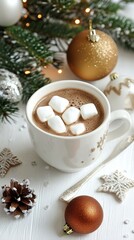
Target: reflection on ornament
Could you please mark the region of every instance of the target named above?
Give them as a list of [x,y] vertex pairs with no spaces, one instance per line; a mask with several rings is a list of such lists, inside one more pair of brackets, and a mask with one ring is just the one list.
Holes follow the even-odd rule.
[[22,96],[22,86],[17,76],[13,73],[9,72],[9,71],[4,69],[0,69],[0,97],[2,97],[2,98],[7,100],[13,103],[18,102],[21,100]]
[[130,110],[134,109],[134,80],[128,78],[123,76],[118,76],[118,74],[116,73],[112,73],[110,76],[110,82],[106,87],[104,91],[104,92],[108,99],[110,103],[112,111],[118,109],[130,109]]
[[92,81],[101,79],[108,75],[113,69],[115,66],[117,62],[118,54],[118,50],[116,45],[112,38],[104,32],[90,28],[89,31],[85,30],[76,35],[74,39],[71,42],[68,48],[67,53],[67,58],[68,64],[73,73],[80,78],[85,80]]
[[23,5],[21,0],[0,0],[0,26],[3,26],[4,27],[13,25],[18,22],[22,15],[23,9]]

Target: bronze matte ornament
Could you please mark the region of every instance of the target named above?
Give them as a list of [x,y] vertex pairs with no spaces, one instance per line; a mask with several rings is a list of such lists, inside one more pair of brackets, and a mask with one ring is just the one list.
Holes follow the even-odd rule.
[[70,201],[66,208],[65,213],[65,219],[66,223],[63,229],[65,233],[69,235],[70,234],[73,232],[84,234],[90,233],[94,231],[101,225],[103,218],[103,211],[101,206],[99,202],[94,198],[89,196],[83,195],[84,196],[79,196]]

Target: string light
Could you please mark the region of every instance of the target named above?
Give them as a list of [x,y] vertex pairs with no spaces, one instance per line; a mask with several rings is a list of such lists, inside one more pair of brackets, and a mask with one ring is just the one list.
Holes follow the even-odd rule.
[[91,9],[90,8],[86,8],[85,11],[87,13],[89,13]]
[[25,75],[28,75],[32,72],[30,70],[25,70]]
[[25,14],[23,17],[26,19],[27,17],[28,19],[28,14]]
[[80,20],[78,19],[76,19],[75,22],[75,24],[78,24],[76,25],[80,24]]
[[23,3],[23,7],[26,8],[27,8],[27,1],[29,0],[22,0]]
[[27,22],[26,25],[26,27],[29,27],[30,25],[31,24]]
[[38,14],[37,17],[39,19],[41,19],[42,18],[42,14]]
[[59,69],[58,72],[60,75],[62,73],[62,69]]

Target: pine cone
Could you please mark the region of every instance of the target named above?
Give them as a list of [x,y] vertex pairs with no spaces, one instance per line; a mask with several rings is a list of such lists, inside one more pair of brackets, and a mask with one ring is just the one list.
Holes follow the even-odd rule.
[[5,208],[4,209],[7,214],[11,214],[12,215],[16,218],[19,218],[22,214],[22,216],[26,216],[29,212],[31,212],[32,207],[35,205],[36,199],[36,195],[35,195],[33,190],[29,188],[29,185],[30,183],[28,179],[22,181],[24,182],[20,183],[17,183],[19,182],[14,179],[11,179],[10,184],[10,186],[3,186],[2,188],[3,190],[2,203],[5,204]]

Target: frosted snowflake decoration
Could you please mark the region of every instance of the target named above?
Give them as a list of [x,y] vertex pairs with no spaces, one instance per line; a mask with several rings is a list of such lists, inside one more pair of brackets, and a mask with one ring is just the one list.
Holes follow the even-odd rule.
[[4,148],[0,153],[0,177],[4,177],[9,169],[14,166],[18,165],[22,163],[17,157],[18,156],[13,155],[11,151],[7,148]]
[[126,177],[120,172],[117,169],[115,172],[110,175],[105,175],[100,178],[104,180],[104,182],[98,189],[98,191],[105,192],[110,192],[115,194],[120,201],[122,201],[124,200],[126,191],[130,188],[134,187],[134,180],[130,179]]

